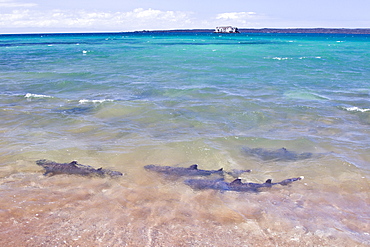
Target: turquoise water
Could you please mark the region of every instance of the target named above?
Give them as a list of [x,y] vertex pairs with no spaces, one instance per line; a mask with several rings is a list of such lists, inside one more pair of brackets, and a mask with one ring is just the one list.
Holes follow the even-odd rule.
[[[236,240],[227,234],[237,227],[251,233],[257,223],[262,232],[254,232],[255,244],[267,236],[275,236],[271,246],[278,244],[282,246],[302,241],[309,245],[342,243],[365,245],[370,243],[369,210],[370,144],[370,35],[298,34],[230,34],[224,35],[208,33],[117,33],[113,34],[0,35],[0,165],[2,208],[9,208],[0,215],[4,223],[0,228],[9,227],[11,234],[18,234],[19,227],[11,227],[13,220],[21,222],[34,214],[35,208],[27,204],[21,214],[17,210],[21,205],[3,199],[16,194],[25,201],[33,201],[52,190],[72,197],[74,190],[66,190],[65,186],[76,186],[76,178],[62,177],[65,182],[58,182],[56,178],[44,178],[34,161],[44,158],[61,162],[76,160],[83,164],[113,168],[126,174],[121,180],[113,182],[96,180],[78,185],[98,193],[100,197],[71,199],[67,202],[54,198],[52,202],[75,205],[78,200],[81,211],[98,206],[104,196],[110,200],[122,204],[118,198],[134,193],[138,196],[125,202],[124,208],[140,219],[132,220],[133,229],[140,229],[147,224],[145,236],[135,235],[140,243],[156,242],[153,232],[165,233],[164,229],[156,229],[165,218],[155,212],[161,208],[174,206],[160,203],[160,199],[177,198],[175,212],[182,212],[191,205],[188,214],[191,219],[223,226],[228,243]],[[141,169],[148,164],[188,166],[194,163],[205,169],[252,169],[252,173],[242,179],[258,182],[271,178],[276,180],[305,175],[305,181],[285,189],[253,195],[226,193],[208,195],[204,202],[197,198],[211,192],[193,192],[180,182],[166,182]],[[297,153],[308,152],[323,154],[318,158],[289,162],[261,161],[242,152],[243,147],[275,149],[284,147]],[[66,213],[61,208],[51,206],[47,195],[37,206],[49,213]],[[70,240],[85,246],[98,243],[87,235],[85,239]],[[136,214],[138,205],[143,201],[152,214]],[[32,226],[47,233],[46,226],[38,222]],[[222,240],[215,238],[205,239],[215,246]],[[249,212],[241,202],[240,197],[252,207]],[[209,204],[218,205],[218,210],[208,211]],[[269,229],[268,223],[272,221],[282,223]],[[179,226],[190,226],[182,217]],[[215,231],[214,225],[199,231]],[[117,215],[122,215],[118,208],[110,208]],[[151,197],[146,190],[151,190],[158,195]],[[111,229],[118,232],[116,220]],[[99,235],[102,226],[93,233]],[[241,240],[248,238],[239,232]],[[51,225],[60,218],[53,218]],[[171,242],[162,242],[166,247]]]

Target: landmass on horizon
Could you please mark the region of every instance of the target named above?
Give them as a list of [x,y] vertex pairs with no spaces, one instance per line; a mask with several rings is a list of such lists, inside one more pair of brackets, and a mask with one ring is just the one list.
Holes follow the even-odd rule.
[[[370,34],[370,28],[238,28],[239,33],[266,33],[296,34],[359,34]],[[7,33],[0,33],[0,35],[20,35],[25,34],[29,35],[36,34],[90,34],[98,33],[102,34],[113,33],[177,33],[214,33],[215,29],[170,29],[166,30],[156,30],[118,31],[92,31],[70,32],[45,32]],[[221,32],[218,34],[233,34],[231,33],[225,33]],[[238,33],[232,33],[237,35]]]
[[[370,34],[370,28],[238,28],[239,33],[295,33],[299,33],[326,34],[324,33],[331,34]],[[137,32],[214,32],[214,29],[176,29],[172,30],[152,30],[134,31]]]

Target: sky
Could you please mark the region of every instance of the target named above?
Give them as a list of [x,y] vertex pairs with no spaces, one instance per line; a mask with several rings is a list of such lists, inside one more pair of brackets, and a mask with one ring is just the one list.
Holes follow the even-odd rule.
[[370,28],[370,0],[223,0],[92,0],[0,0],[0,33],[64,32],[107,32],[184,29],[213,29],[217,26],[231,25],[240,28],[348,28]]

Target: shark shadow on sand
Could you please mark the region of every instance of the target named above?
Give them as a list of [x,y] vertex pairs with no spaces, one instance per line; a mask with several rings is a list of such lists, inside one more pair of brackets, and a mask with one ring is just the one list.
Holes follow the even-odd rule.
[[38,160],[37,159],[36,164],[44,168],[45,172],[44,175],[48,175],[50,176],[58,174],[70,174],[86,176],[96,176],[103,177],[107,176],[116,177],[124,175],[121,172],[109,170],[110,169],[104,169],[100,168],[96,169],[90,166],[80,164],[79,165],[77,161],[73,161],[69,163],[59,163],[55,162],[44,159],[42,160]]
[[189,186],[195,190],[202,190],[209,189],[223,191],[251,192],[259,192],[265,188],[269,188],[276,185],[282,185],[284,186],[296,181],[303,179],[303,177],[296,178],[286,179],[280,182],[274,183],[269,179],[264,183],[242,183],[240,179],[236,179],[230,183],[223,180],[223,178],[213,180],[207,179],[189,179],[184,181],[185,184]]

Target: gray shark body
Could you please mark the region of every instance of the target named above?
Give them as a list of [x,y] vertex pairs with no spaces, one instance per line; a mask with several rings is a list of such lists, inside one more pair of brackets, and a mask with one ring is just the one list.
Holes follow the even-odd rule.
[[191,179],[185,180],[185,184],[189,185],[192,188],[196,190],[212,189],[214,190],[227,191],[250,192],[258,192],[265,188],[271,187],[275,185],[287,185],[295,181],[302,180],[302,176],[297,178],[293,178],[284,180],[280,182],[274,183],[269,179],[264,183],[242,183],[240,179],[236,179],[230,183],[227,182],[222,179],[211,180],[209,179]]
[[206,170],[198,169],[197,165],[195,164],[189,167],[185,168],[186,167],[178,167],[164,166],[150,165],[144,166],[145,169],[156,172],[161,173],[172,176],[179,176],[177,177],[186,176],[209,176],[214,174],[223,175],[223,170],[222,168],[218,170]]
[[252,148],[244,147],[243,149],[242,147],[242,152],[247,155],[256,157],[262,160],[267,161],[293,161],[307,159],[320,156],[319,154],[314,154],[309,152],[299,153],[292,151],[290,151],[285,148],[281,148],[276,150],[272,150],[261,148]]
[[96,169],[90,166],[79,164],[78,165],[77,161],[73,161],[69,163],[59,163],[47,160],[43,159],[45,160],[40,160],[36,161],[36,164],[44,168],[45,171],[44,175],[48,175],[50,176],[58,174],[72,174],[86,176],[101,176],[99,177],[109,176],[114,177],[123,175],[121,172],[104,169],[100,168]]
[[226,190],[230,190],[230,186],[228,185],[231,184],[227,182],[222,178],[218,179],[189,179],[184,181],[185,184],[189,186],[195,190],[199,190],[210,189],[223,191]]

